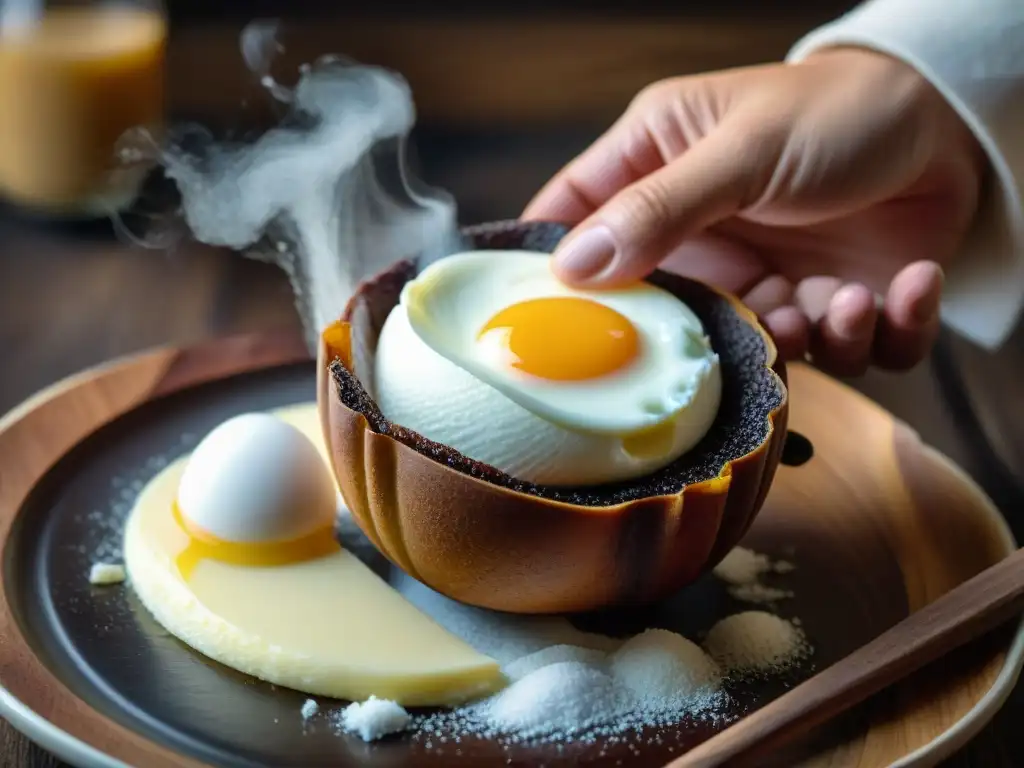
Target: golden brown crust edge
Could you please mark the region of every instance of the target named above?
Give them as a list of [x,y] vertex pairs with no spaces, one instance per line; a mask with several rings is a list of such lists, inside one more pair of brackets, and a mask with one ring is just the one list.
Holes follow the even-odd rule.
[[[365,417],[342,403],[329,367],[337,359],[352,371],[353,343],[350,325],[342,320],[323,333],[318,358],[318,401],[325,438],[339,488],[356,521],[378,549],[400,568],[434,589],[462,602],[499,610],[522,613],[559,613],[590,610],[618,603],[656,600],[683,586],[714,565],[741,539],[763,503],[781,456],[788,413],[784,365],[778,359],[773,340],[754,314],[734,297],[714,291],[727,298],[736,314],[759,332],[766,345],[766,365],[777,378],[782,401],[769,415],[769,433],[757,449],[726,463],[718,477],[685,487],[681,493],[644,498],[604,507],[587,507],[518,492],[462,473],[388,435],[375,432]],[[524,225],[501,223],[492,230],[513,237]],[[375,286],[395,280],[387,272],[369,282]],[[395,268],[407,274],[407,265]]]

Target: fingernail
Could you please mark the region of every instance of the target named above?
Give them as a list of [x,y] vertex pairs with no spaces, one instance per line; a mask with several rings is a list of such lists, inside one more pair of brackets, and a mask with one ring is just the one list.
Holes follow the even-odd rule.
[[555,259],[561,271],[569,277],[582,280],[594,277],[608,267],[614,258],[616,251],[615,241],[609,229],[603,225],[595,225],[579,233],[563,246],[557,249]]
[[856,339],[864,335],[868,330],[874,319],[870,314],[854,314],[852,315],[843,315],[835,319],[833,325],[834,330],[840,338],[851,340]]
[[938,287],[928,290],[911,305],[911,316],[916,323],[923,325],[931,322],[938,312],[941,303],[941,299],[943,276],[940,271]]
[[860,289],[855,286],[844,286],[837,291],[832,300],[832,306],[836,308],[830,313],[833,330],[843,339],[858,339],[868,332],[875,321],[875,316],[870,303],[865,304]]

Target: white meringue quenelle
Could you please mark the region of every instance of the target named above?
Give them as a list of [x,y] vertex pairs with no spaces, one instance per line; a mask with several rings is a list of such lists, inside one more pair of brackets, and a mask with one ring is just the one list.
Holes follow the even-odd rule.
[[220,541],[242,544],[292,541],[333,525],[338,510],[339,498],[335,483],[317,447],[296,427],[273,415],[265,413],[247,413],[227,420],[211,431],[192,453],[180,481],[177,502],[180,514],[193,526]]

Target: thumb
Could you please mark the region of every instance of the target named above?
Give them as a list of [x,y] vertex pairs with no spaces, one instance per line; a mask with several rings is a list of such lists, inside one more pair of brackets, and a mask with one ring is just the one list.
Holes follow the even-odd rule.
[[672,250],[684,240],[748,206],[759,197],[771,174],[776,154],[765,152],[765,142],[758,139],[755,132],[744,130],[738,121],[725,121],[675,160],[621,190],[572,231],[556,249],[553,265],[556,275],[567,284],[591,288],[611,288],[647,277]]

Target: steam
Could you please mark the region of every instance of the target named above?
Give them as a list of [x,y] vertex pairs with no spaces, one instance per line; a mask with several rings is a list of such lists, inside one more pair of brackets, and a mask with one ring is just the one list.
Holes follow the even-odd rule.
[[280,124],[251,143],[218,141],[201,128],[179,129],[157,153],[158,160],[179,189],[183,219],[195,238],[210,245],[225,246],[279,265],[289,275],[310,344],[314,344],[322,329],[338,318],[358,282],[405,258],[428,260],[458,249],[455,202],[446,193],[419,185],[407,169],[406,139],[416,120],[411,92],[403,78],[386,70],[328,57],[302,68],[297,84],[289,89],[272,78],[269,66],[280,50],[275,22],[253,22],[241,35],[242,57],[273,98],[288,107]]
[[17,34],[22,34],[30,30],[38,24],[43,15],[43,5],[42,0],[8,0],[0,5],[0,36],[11,36]]

